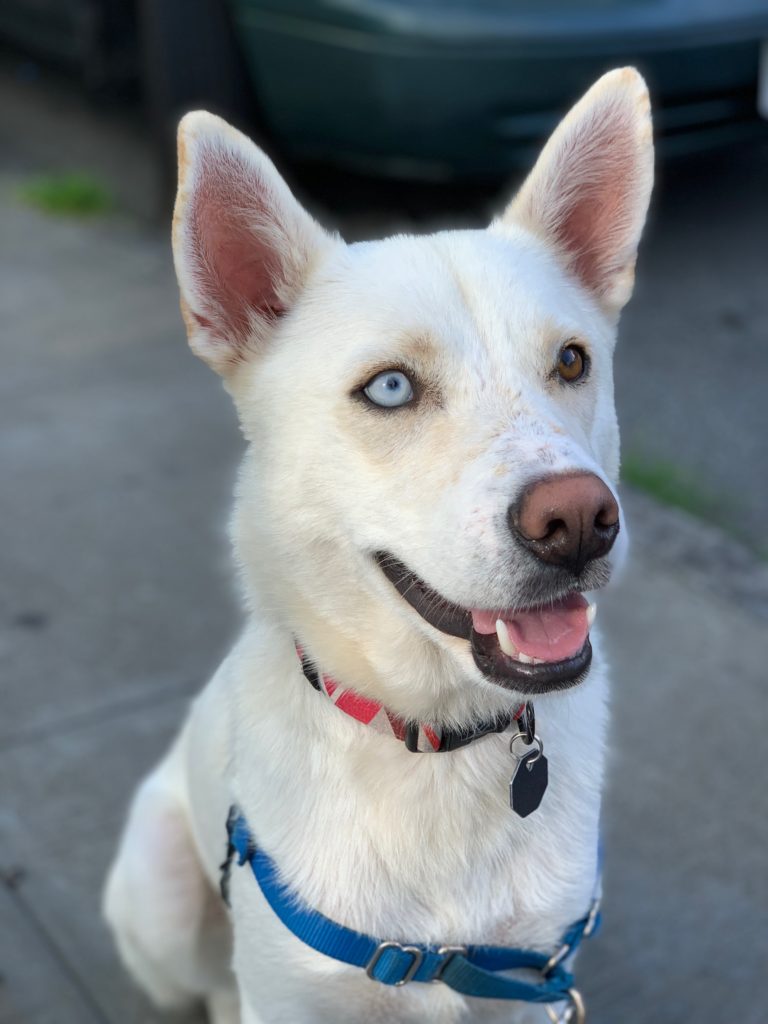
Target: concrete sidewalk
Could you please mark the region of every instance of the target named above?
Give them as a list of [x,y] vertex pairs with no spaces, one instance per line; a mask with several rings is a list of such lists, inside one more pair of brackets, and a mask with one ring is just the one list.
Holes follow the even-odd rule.
[[[236,632],[239,618],[223,528],[241,442],[228,400],[213,376],[189,354],[184,342],[167,242],[126,217],[79,223],[53,222],[13,202],[18,167],[0,168],[0,317],[3,323],[0,386],[0,552],[0,882],[0,1024],[149,1024],[159,1020],[122,974],[98,914],[99,893],[130,792],[167,744],[191,695],[204,683]],[[764,786],[768,647],[768,569],[716,531],[629,493],[626,503],[635,534],[634,560],[621,585],[602,602],[599,618],[613,653],[615,709],[605,814],[606,898],[604,931],[585,951],[578,968],[593,1024],[765,1024],[763,981],[768,953],[768,810]]]

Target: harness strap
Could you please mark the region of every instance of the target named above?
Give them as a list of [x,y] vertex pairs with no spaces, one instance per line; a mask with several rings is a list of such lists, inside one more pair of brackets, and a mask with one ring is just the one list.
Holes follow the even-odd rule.
[[[242,815],[231,811],[228,823],[230,855],[222,868],[228,878],[231,857],[236,854],[238,865],[249,864],[264,896],[274,912],[286,927],[304,943],[319,952],[350,965],[365,968],[368,976],[382,984],[400,986],[410,981],[423,982],[441,981],[460,993],[469,996],[550,1004],[571,999],[574,978],[563,964],[584,938],[595,932],[599,924],[599,909],[594,901],[588,914],[569,928],[558,951],[552,956],[525,949],[489,946],[431,946],[379,940],[336,923],[314,910],[301,905],[279,880],[276,866],[269,856],[254,845],[247,823]],[[502,975],[497,972],[524,968],[538,972],[539,981],[531,981]]]

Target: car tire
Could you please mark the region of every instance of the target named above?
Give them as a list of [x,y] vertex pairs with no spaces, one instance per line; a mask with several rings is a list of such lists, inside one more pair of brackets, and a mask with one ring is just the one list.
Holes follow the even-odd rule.
[[218,114],[239,127],[252,132],[258,124],[258,110],[253,91],[226,7],[220,0],[139,0],[138,8],[143,90],[146,108],[157,151],[161,176],[161,194],[164,206],[175,191],[176,171],[175,135],[179,118],[189,110],[203,108]]

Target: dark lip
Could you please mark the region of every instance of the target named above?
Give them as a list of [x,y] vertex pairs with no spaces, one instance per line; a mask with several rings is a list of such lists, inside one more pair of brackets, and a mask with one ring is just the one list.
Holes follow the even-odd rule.
[[475,664],[485,677],[498,685],[525,695],[532,695],[561,691],[579,684],[587,675],[592,659],[592,649],[589,637],[576,655],[562,661],[536,665],[523,663],[510,658],[502,652],[495,634],[481,634],[473,629],[471,611],[449,601],[430,587],[401,561],[387,552],[375,552],[374,558],[383,573],[407,603],[429,624],[445,634],[468,640]]
[[403,598],[433,627],[449,635],[469,640],[472,632],[472,617],[469,611],[448,601],[431,588],[402,562],[386,552],[377,552],[374,557],[384,574]]
[[566,690],[582,682],[589,670],[592,658],[592,648],[588,635],[582,648],[576,655],[558,662],[537,665],[522,663],[508,657],[500,649],[495,634],[489,635],[479,634],[473,630],[471,640],[472,655],[476,665],[484,675],[499,685],[512,689],[524,695],[533,695]]

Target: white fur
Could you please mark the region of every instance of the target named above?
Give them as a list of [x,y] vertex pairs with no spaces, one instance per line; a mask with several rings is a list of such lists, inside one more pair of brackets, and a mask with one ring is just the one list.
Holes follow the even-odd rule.
[[[229,936],[215,895],[227,807],[239,803],[259,841],[298,896],[334,920],[386,939],[447,943],[499,943],[552,951],[566,926],[586,911],[594,881],[606,718],[606,671],[593,630],[594,662],[587,680],[571,691],[536,698],[538,728],[550,762],[550,786],[539,812],[521,820],[508,809],[509,736],[491,736],[450,754],[417,755],[347,717],[305,682],[292,645],[297,635],[321,669],[407,718],[457,725],[508,707],[519,698],[483,678],[464,641],[436,632],[400,598],[369,557],[371,551],[390,550],[450,600],[468,607],[511,607],[526,583],[506,521],[506,509],[531,479],[544,473],[587,469],[614,486],[618,475],[618,437],[610,374],[617,314],[626,297],[652,179],[647,94],[637,72],[627,69],[605,76],[567,117],[513,205],[490,229],[348,245],[322,231],[296,203],[270,163],[253,145],[210,114],[189,114],[180,127],[182,172],[174,235],[179,281],[193,348],[224,375],[249,443],[238,486],[232,532],[250,615],[242,638],[197,702],[169,755],[139,790],[107,888],[105,908],[125,961],[141,984],[162,1004],[205,997],[214,1021],[251,1023],[541,1021],[542,1009],[465,998],[439,984],[390,989],[307,948],[281,926],[246,868],[232,873],[233,974],[228,966]],[[274,272],[265,286],[285,311],[275,318],[260,312],[261,294],[249,295],[247,337],[230,337],[222,326],[232,315],[205,291],[216,284],[220,239],[199,241],[192,227],[212,188],[234,196],[248,230],[238,234],[238,259],[257,261],[267,250]],[[349,395],[375,369],[406,362],[427,376],[434,394],[420,410],[379,416]],[[584,387],[566,388],[547,378],[563,342],[578,337],[592,353],[592,376]],[[607,161],[616,216],[606,220],[594,182],[604,180]],[[597,238],[589,224],[609,224]]]

